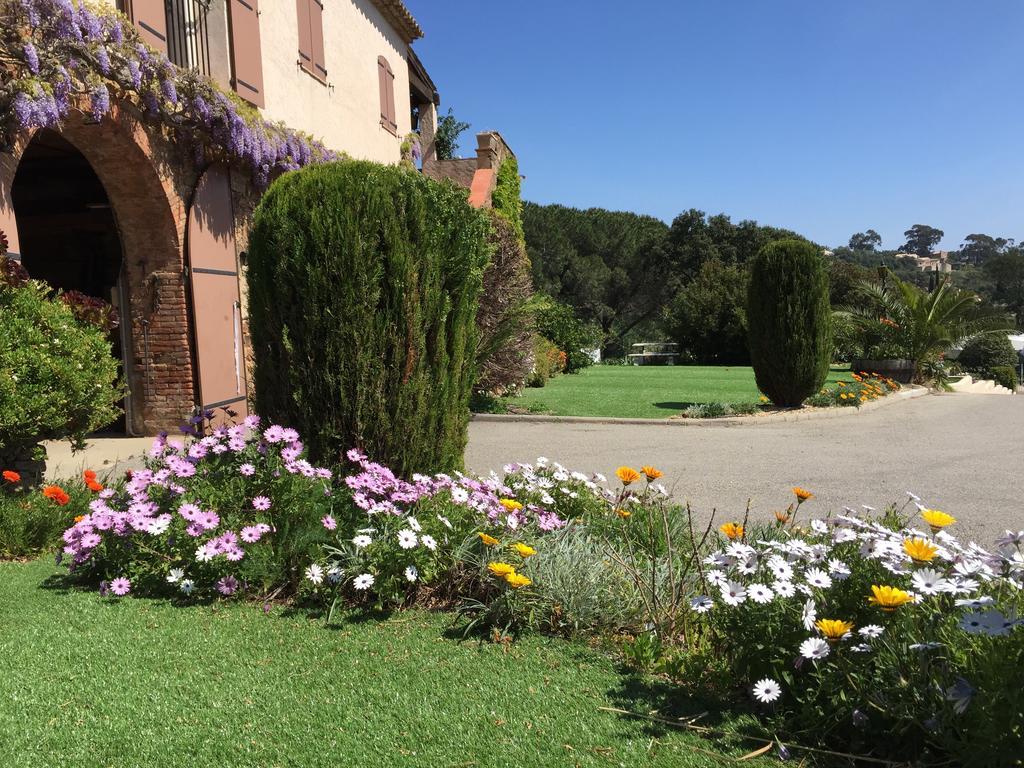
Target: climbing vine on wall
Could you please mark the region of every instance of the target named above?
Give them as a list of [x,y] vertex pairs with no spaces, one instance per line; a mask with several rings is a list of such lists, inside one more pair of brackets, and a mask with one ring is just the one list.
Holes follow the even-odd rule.
[[97,122],[110,113],[115,100],[136,105],[148,119],[162,125],[176,139],[190,145],[200,159],[209,152],[250,170],[257,186],[265,186],[275,173],[334,159],[334,154],[319,142],[284,125],[264,120],[257,111],[233,95],[223,92],[209,77],[174,66],[165,55],[144,44],[126,17],[114,11],[95,8],[80,0],[0,0],[0,143],[10,148],[17,131],[32,128],[58,128],[74,109],[88,111]]

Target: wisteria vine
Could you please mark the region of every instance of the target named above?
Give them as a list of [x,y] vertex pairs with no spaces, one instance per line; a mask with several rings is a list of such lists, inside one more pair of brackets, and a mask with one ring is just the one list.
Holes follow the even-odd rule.
[[235,97],[225,94],[208,76],[176,67],[162,54],[145,44],[125,17],[116,11],[96,10],[76,0],[0,0],[0,133],[9,147],[16,131],[32,128],[58,128],[75,108],[87,109],[97,122],[110,113],[115,99],[137,105],[149,119],[159,121],[178,139],[192,146],[200,162],[209,152],[222,154],[224,159],[248,168],[257,186],[264,187],[274,174],[334,159],[336,154],[315,140],[280,123],[269,123]]

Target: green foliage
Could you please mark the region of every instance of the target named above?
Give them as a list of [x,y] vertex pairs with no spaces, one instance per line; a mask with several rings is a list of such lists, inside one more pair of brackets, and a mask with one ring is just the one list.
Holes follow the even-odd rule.
[[120,412],[116,405],[123,395],[123,388],[119,383],[118,362],[113,358],[107,334],[94,326],[78,321],[72,309],[57,297],[52,299],[45,284],[33,281],[16,287],[0,282],[0,403],[0,463],[24,456],[40,441],[68,439],[79,445],[87,434],[111,423]]
[[88,503],[91,499],[91,495],[80,482],[61,482],[61,487],[71,496],[68,504],[62,506],[33,489],[0,479],[0,560],[32,557],[56,547],[61,541],[61,533],[71,525],[74,516],[88,513]]
[[1016,316],[1016,326],[1024,329],[1024,250],[1019,248],[1011,252],[998,255],[986,261],[983,268],[984,272],[992,282],[993,286],[990,296],[993,301],[1003,305]]
[[992,366],[988,372],[989,376],[997,384],[1006,387],[1015,393],[1019,385],[1019,379],[1016,366]]
[[777,405],[788,407],[800,406],[807,397],[819,391],[827,376],[832,353],[831,326],[827,271],[818,249],[807,241],[783,240],[765,246],[752,263],[748,294],[748,321],[751,358],[759,389]]
[[539,333],[553,343],[566,354],[565,372],[574,373],[593,364],[593,360],[584,350],[599,346],[600,332],[596,327],[588,325],[577,318],[572,308],[549,299],[538,303],[537,326]]
[[486,392],[503,392],[521,387],[530,374],[532,366],[532,340],[534,329],[534,309],[532,283],[525,248],[509,223],[499,215],[492,214],[489,240],[493,248],[493,255],[483,274],[483,285],[476,318],[479,340],[477,351],[477,379],[474,390]]
[[849,241],[848,246],[851,250],[875,252],[880,247],[882,240],[880,235],[874,229],[869,229],[865,232],[861,232],[853,234]]
[[496,178],[496,185],[492,195],[492,209],[510,225],[518,240],[525,247],[525,237],[523,227],[523,203],[520,190],[521,184],[517,159],[513,156],[509,156],[500,165]]
[[470,123],[458,120],[454,115],[451,106],[447,114],[439,118],[437,128],[434,136],[435,152],[439,160],[452,159],[456,157],[460,135],[470,128]]
[[943,231],[928,225],[916,224],[903,233],[907,242],[901,247],[902,251],[916,254],[920,256],[929,256],[934,248],[942,239],[944,235]]
[[901,280],[894,275],[888,275],[885,285],[863,282],[856,305],[840,311],[841,322],[852,324],[866,357],[894,357],[914,360],[917,370],[917,378],[921,379],[924,365],[954,347],[991,335],[1005,335],[1013,330],[1014,322],[1012,316],[1000,309],[983,303],[975,294],[952,287],[948,280],[943,280],[935,290],[930,292]]
[[758,403],[741,403],[709,402],[707,403],[695,403],[685,408],[681,414],[686,418],[718,418],[732,416],[752,415],[762,410]]
[[255,369],[256,402],[261,415],[295,426],[305,435],[313,460],[333,461],[350,446],[358,446],[405,476],[413,472],[461,466],[466,437],[469,395],[475,376],[477,303],[488,254],[486,217],[466,204],[464,190],[391,167],[365,162],[343,162],[287,174],[273,184],[255,212],[250,247],[249,298]]
[[711,258],[700,265],[697,273],[669,302],[663,310],[663,324],[673,341],[679,343],[681,352],[689,359],[700,364],[749,364],[746,322],[746,302],[748,273],[744,265],[722,263],[718,258]]
[[998,366],[1016,366],[1019,361],[1018,354],[1006,334],[990,334],[975,339],[966,345],[957,358],[959,365],[969,372],[984,372]]

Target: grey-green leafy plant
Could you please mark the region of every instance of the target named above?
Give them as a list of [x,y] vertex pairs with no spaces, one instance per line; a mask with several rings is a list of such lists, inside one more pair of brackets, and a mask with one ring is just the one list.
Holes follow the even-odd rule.
[[437,159],[441,160],[454,159],[456,155],[460,135],[470,128],[470,123],[459,120],[455,117],[450,107],[446,116],[440,116],[434,138],[434,143]]

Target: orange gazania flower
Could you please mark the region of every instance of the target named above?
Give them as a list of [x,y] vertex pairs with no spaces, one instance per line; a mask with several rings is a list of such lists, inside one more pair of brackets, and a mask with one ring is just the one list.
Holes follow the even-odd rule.
[[483,532],[479,532],[477,534],[484,545],[489,546],[495,546],[499,544],[499,540]]
[[938,547],[925,539],[916,537],[910,539],[904,540],[903,545],[904,550],[914,563],[921,564],[927,563],[932,561],[938,552]]
[[78,515],[73,518],[73,522],[76,524],[80,522],[85,519],[85,515]]
[[798,502],[802,503],[814,497],[814,494],[798,486],[792,488],[793,493],[797,496]]
[[6,482],[14,484],[20,482],[21,478],[20,474],[12,470],[4,470],[2,473],[2,477]]
[[623,508],[616,508],[615,513],[621,518],[625,519],[631,516],[631,511],[627,509]]
[[59,486],[51,485],[45,487],[42,492],[45,497],[53,501],[59,506],[64,506],[70,502],[70,496]]
[[89,490],[95,492],[99,492],[104,490],[104,486],[98,482],[94,480],[86,482],[86,485]]
[[641,471],[646,477],[649,482],[651,482],[663,476],[663,473],[652,466],[645,466],[647,465],[641,467]]
[[887,612],[893,612],[899,607],[907,603],[912,602],[913,598],[909,593],[891,586],[886,586],[872,585],[871,589],[873,594],[867,600]]
[[720,530],[729,540],[741,539],[744,533],[744,529],[742,525],[736,522],[728,522],[720,526]]
[[513,572],[504,576],[505,581],[516,590],[521,587],[530,585],[533,582],[529,578],[522,574]]
[[83,473],[83,479],[85,483],[96,482],[97,478],[96,472],[92,470],[85,470]]
[[776,519],[780,524],[784,524],[788,522],[791,518],[791,514],[789,509],[783,511],[775,511],[774,516],[775,514]]
[[623,484],[624,485],[628,485],[640,479],[640,473],[628,466],[621,466],[616,471],[616,475]]

